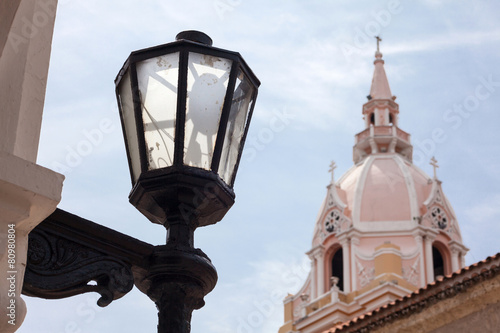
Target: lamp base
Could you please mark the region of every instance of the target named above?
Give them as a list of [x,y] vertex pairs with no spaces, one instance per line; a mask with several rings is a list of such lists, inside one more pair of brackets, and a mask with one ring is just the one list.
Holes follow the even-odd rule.
[[182,214],[184,220],[192,221],[196,223],[195,227],[213,224],[221,220],[234,203],[235,194],[231,188],[225,184],[221,178],[213,172],[197,168],[184,166],[179,168],[173,167],[165,169],[152,170],[140,177],[129,195],[130,202],[153,223],[163,224],[167,229],[169,225],[169,217]]

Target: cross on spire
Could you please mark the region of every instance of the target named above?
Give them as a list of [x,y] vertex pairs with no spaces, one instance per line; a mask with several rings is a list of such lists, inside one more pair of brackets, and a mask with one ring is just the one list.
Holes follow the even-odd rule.
[[375,37],[377,41],[377,52],[380,52],[379,45],[379,43],[383,40],[379,37],[381,36],[375,36]]
[[437,171],[436,173],[437,168],[439,168],[438,162],[437,161],[434,156],[433,156],[430,163],[433,167],[434,175],[434,179],[437,179]]
[[337,167],[335,162],[332,159],[329,170],[327,171],[331,173],[331,182],[333,185],[334,181],[334,171],[336,168]]

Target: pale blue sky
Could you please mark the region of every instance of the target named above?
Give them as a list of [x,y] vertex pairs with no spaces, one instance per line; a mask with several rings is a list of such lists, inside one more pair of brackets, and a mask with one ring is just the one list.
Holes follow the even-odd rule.
[[[500,232],[500,133],[500,38],[499,5],[494,1],[468,2],[446,1],[260,1],[240,0],[178,1],[133,1],[61,0],[57,14],[38,163],[51,168],[60,168],[66,176],[60,208],[154,244],[164,243],[165,233],[160,226],[152,224],[128,203],[130,180],[114,93],[114,77],[131,51],[172,41],[179,31],[191,29],[201,30],[211,36],[215,46],[240,52],[262,82],[246,148],[235,184],[236,204],[219,224],[197,230],[194,243],[211,257],[219,273],[219,281],[214,291],[206,297],[206,306],[193,314],[192,332],[223,333],[276,332],[282,321],[282,299],[287,292],[296,292],[306,277],[309,265],[303,254],[310,249],[314,223],[330,178],[327,172],[331,159],[337,162],[336,179],[352,165],[352,148],[355,134],[364,129],[360,108],[368,95],[373,71],[374,35],[381,34],[381,47],[392,92],[400,106],[400,128],[412,134],[416,164],[429,174],[433,171],[428,161],[434,155],[439,162],[438,176],[459,220],[465,244],[471,249],[465,260],[470,264],[500,251],[496,237]],[[154,303],[136,290],[103,309],[94,306],[96,295],[84,295],[54,302],[27,298],[28,314],[20,332],[54,333],[155,332],[157,321]],[[71,160],[72,153],[88,140],[85,134],[100,127],[106,129],[87,155]],[[430,144],[434,130],[442,131],[447,139]]]

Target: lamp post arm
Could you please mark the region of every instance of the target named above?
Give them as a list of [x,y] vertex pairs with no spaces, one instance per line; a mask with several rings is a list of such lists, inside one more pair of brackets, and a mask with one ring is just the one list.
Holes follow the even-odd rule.
[[98,306],[106,306],[114,300],[123,296],[131,290],[134,284],[133,272],[141,271],[145,261],[153,252],[154,246],[59,209],[58,209],[34,229],[29,235],[27,266],[22,294],[49,299],[60,299],[88,292],[97,292],[102,295],[98,302]]

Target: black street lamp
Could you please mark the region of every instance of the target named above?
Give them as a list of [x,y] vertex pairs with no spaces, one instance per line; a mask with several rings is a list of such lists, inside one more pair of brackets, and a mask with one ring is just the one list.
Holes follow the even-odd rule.
[[[207,256],[193,245],[194,230],[198,227],[213,224],[221,220],[234,202],[233,186],[260,83],[239,53],[212,47],[212,40],[202,32],[185,31],[178,34],[175,42],[132,52],[115,80],[117,97],[133,188],[129,196],[130,202],[151,221],[163,225],[167,230],[167,245],[152,246],[58,210],[30,236],[27,273],[23,292],[29,295],[50,298],[60,298],[90,291],[98,291],[102,296],[99,303],[104,306],[127,293],[132,287],[132,282],[156,303],[159,313],[158,332],[190,332],[191,312],[204,306],[203,297],[213,289],[217,280],[217,273]],[[92,253],[93,258],[91,270],[87,259],[74,258],[69,269],[65,266],[54,272],[54,264],[65,250],[57,250],[61,237],[70,242],[73,250]],[[99,242],[87,236],[83,230],[98,237]],[[113,262],[113,272],[105,271],[109,262]],[[98,286],[86,284],[93,280]],[[129,249],[136,247],[136,254]]]
[[212,40],[206,35],[195,30],[178,33],[176,42],[132,52],[115,80],[116,91],[127,151],[133,188],[129,197],[132,204],[153,222],[170,227],[173,217],[181,207],[196,216],[198,226],[213,224],[220,220],[231,206],[234,200],[234,194],[232,189],[258,89],[260,83],[238,53],[212,47]]
[[[175,42],[132,52],[115,80],[117,96],[133,187],[129,197],[131,203],[152,222],[164,225],[168,229],[167,244],[161,247],[157,247],[149,269],[136,284],[144,292],[157,304],[159,311],[159,332],[167,332],[169,328],[180,327],[173,332],[187,332],[192,310],[204,306],[203,297],[215,287],[217,275],[207,256],[193,247],[193,233],[197,227],[217,223],[234,203],[233,185],[256,98],[259,81],[238,53],[212,47],[212,40],[202,32],[186,31],[178,34]],[[183,304],[185,308],[179,309],[177,304]]]

